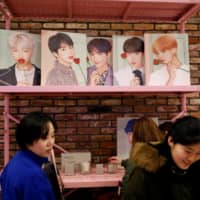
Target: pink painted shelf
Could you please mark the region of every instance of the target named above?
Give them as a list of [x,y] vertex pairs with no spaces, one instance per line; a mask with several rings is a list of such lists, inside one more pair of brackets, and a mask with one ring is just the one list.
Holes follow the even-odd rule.
[[14,95],[25,94],[41,95],[52,94],[67,94],[65,95],[74,94],[78,94],[87,95],[94,94],[98,93],[107,95],[118,94],[138,94],[136,93],[142,94],[140,93],[147,94],[154,94],[167,93],[165,94],[174,93],[189,93],[200,92],[200,85],[194,85],[190,86],[175,86],[171,87],[163,86],[164,87],[158,86],[140,86],[136,87],[116,86],[98,86],[94,87],[88,86],[23,86],[1,86],[0,89],[0,95],[10,94]]

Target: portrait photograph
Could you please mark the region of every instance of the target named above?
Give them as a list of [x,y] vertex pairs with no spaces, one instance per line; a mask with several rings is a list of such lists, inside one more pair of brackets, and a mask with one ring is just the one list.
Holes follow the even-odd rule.
[[86,43],[86,34],[74,33],[68,32],[50,31],[42,30],[41,37],[41,58],[42,80],[42,85],[54,85],[58,86],[63,85],[72,85],[76,86],[81,85],[86,85],[87,80],[86,73],[87,63],[86,59],[87,55]]
[[[132,142],[130,136],[130,132],[134,131],[133,130],[134,123],[137,121],[138,117],[118,117],[117,120],[117,156],[121,158],[122,159],[127,159],[129,156],[130,151],[132,144]],[[158,125],[159,122],[157,117],[152,117],[152,120]]]
[[141,86],[145,85],[145,70],[144,49],[144,41],[143,37],[135,36],[118,36],[114,35],[113,38],[113,57],[114,79],[114,85],[125,86]]
[[190,85],[190,73],[189,56],[188,39],[188,35],[184,33],[179,33],[171,34],[166,33],[166,34],[144,34],[145,42],[145,49],[146,71],[146,81],[147,85],[168,86],[175,86]]
[[27,32],[19,31],[4,30],[0,30],[0,41],[1,45],[0,52],[0,86],[9,86],[13,85],[18,86],[23,86],[40,85],[41,81],[41,36],[37,34],[32,34]]
[[128,139],[127,133],[126,133],[125,129],[128,123],[128,121],[133,120],[131,119],[135,119],[137,118],[127,117],[118,117],[117,120],[117,156],[123,159],[127,159],[129,156],[129,152],[131,148],[131,145]]
[[112,54],[112,38],[96,37],[88,37],[87,40],[87,85],[92,86],[96,86],[113,85],[113,75]]

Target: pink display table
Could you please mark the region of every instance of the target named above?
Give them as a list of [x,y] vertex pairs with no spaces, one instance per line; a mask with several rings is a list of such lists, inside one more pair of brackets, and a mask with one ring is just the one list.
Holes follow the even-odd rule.
[[97,174],[94,172],[93,172],[89,174],[81,175],[83,174],[78,174],[71,176],[66,176],[61,173],[64,185],[64,188],[85,188],[104,187],[117,187],[119,186],[119,182],[121,181],[124,174],[124,169],[118,169],[116,173],[111,173]]

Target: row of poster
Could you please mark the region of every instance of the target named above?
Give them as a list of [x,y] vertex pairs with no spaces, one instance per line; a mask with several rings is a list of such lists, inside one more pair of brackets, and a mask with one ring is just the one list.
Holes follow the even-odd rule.
[[89,37],[85,34],[77,33],[42,30],[40,35],[23,32],[8,30],[0,30],[0,41],[1,45],[0,54],[0,85],[16,85],[20,86],[35,85],[86,85],[90,86],[107,85],[129,86],[150,85],[166,86],[183,85],[190,85],[190,69],[189,62],[188,35],[184,33],[168,33],[164,34],[150,33],[146,34],[142,37],[130,35],[131,36],[120,36],[114,35],[110,38],[102,37]]

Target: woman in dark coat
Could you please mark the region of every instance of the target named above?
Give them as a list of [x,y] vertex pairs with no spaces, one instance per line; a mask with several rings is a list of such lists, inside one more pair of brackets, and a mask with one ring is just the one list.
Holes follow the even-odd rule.
[[130,156],[130,160],[134,163],[134,167],[132,171],[127,184],[122,193],[121,200],[200,200],[198,184],[200,171],[200,120],[194,117],[186,116],[176,121],[173,125],[164,142],[155,144],[139,143],[135,144],[134,148]]

